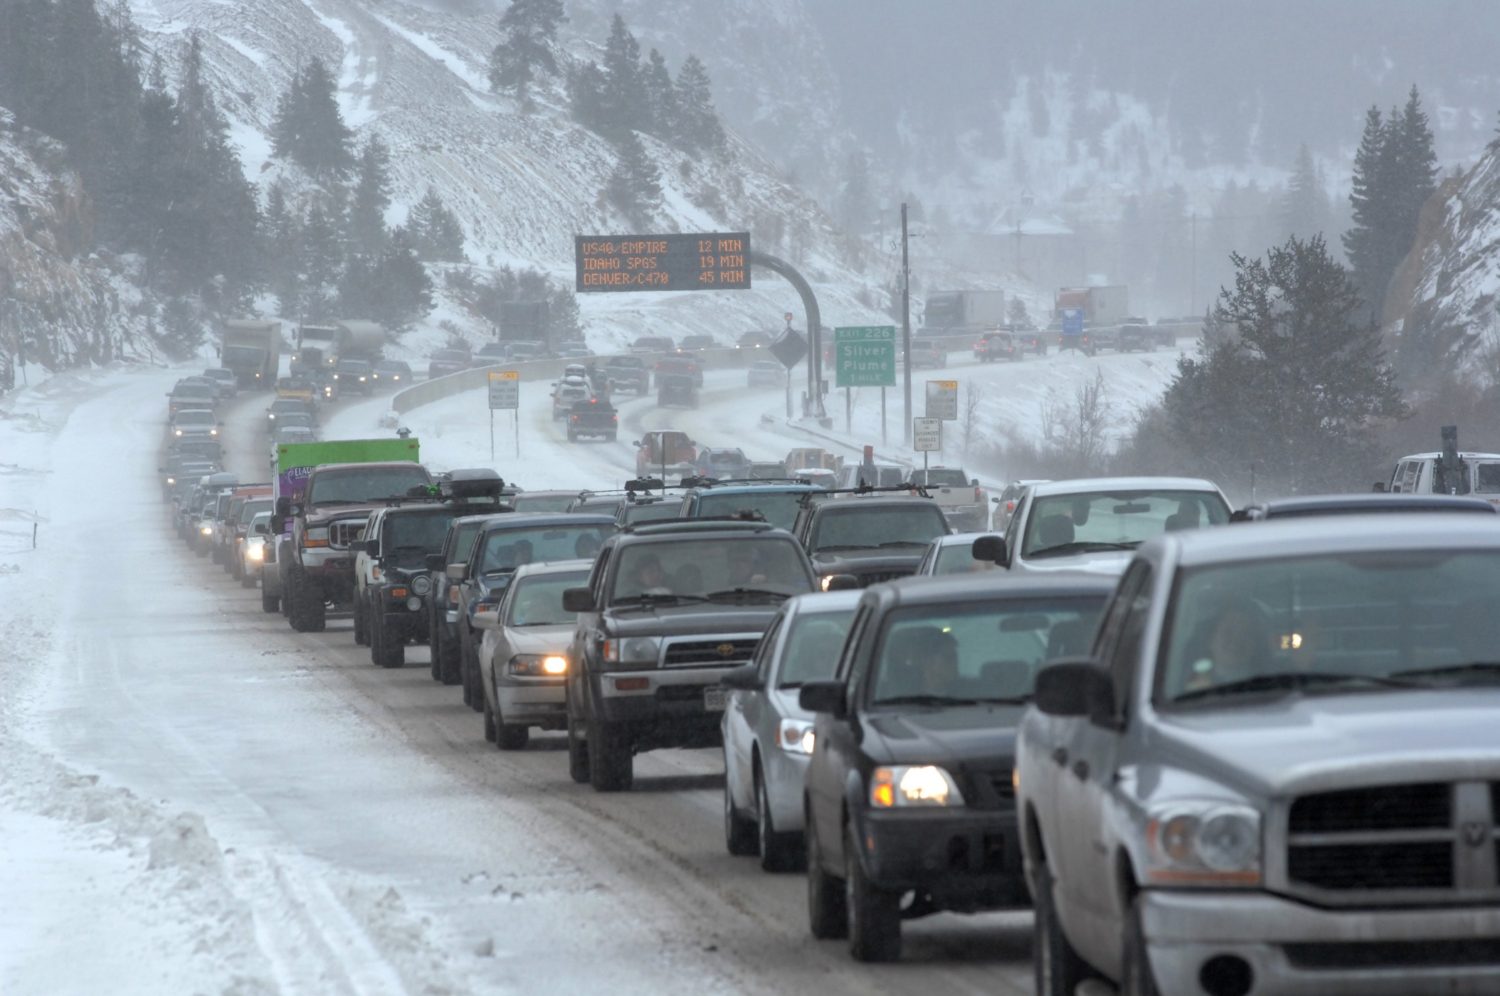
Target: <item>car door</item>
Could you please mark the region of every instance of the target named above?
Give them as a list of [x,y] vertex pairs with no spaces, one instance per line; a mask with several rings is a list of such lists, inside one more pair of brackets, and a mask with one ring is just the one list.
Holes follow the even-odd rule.
[[[767,706],[765,688],[775,647],[784,626],[785,616],[778,616],[763,637],[751,662],[755,666],[762,683],[759,689],[737,689],[733,691],[727,704],[723,725],[726,755],[730,760],[725,776],[731,783],[729,787],[736,804],[747,810],[753,805],[753,750],[757,739],[763,736]],[[774,739],[768,744],[762,740],[762,751],[775,746]]]
[[[846,773],[853,762],[853,753],[858,747],[849,714],[839,719],[828,713],[819,713],[815,720],[815,745],[806,776],[806,792],[820,851],[831,867],[842,868],[842,827],[840,819]],[[846,701],[852,704],[857,693],[856,661],[874,610],[869,606],[861,606],[852,622],[834,678],[845,684]]]
[[1072,720],[1058,793],[1059,827],[1063,830],[1065,870],[1055,873],[1068,879],[1066,890],[1075,915],[1070,926],[1078,931],[1070,936],[1086,958],[1108,969],[1118,957],[1120,926],[1112,865],[1116,849],[1112,834],[1116,822],[1110,816],[1111,796],[1117,775],[1119,742],[1130,691],[1152,606],[1154,567],[1148,560],[1135,560],[1124,575],[1096,641],[1094,656],[1109,669],[1115,681],[1116,712],[1102,722],[1083,717]]

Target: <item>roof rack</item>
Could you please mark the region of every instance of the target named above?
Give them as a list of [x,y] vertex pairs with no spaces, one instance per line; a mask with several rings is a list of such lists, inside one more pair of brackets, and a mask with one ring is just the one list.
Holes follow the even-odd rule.
[[692,518],[688,519],[662,519],[620,526],[620,532],[642,535],[664,534],[676,532],[688,533],[709,531],[728,527],[758,532],[776,528],[757,513],[746,516],[739,515]]
[[844,494],[866,495],[880,493],[902,492],[930,499],[930,495],[924,486],[907,483],[892,485],[876,486],[863,484],[850,488],[822,489],[808,492],[799,497],[799,502],[806,504],[813,498],[829,495]]
[[679,487],[697,487],[708,488],[727,485],[795,484],[812,486],[811,478],[801,477],[754,478],[715,478],[704,475],[682,477]]

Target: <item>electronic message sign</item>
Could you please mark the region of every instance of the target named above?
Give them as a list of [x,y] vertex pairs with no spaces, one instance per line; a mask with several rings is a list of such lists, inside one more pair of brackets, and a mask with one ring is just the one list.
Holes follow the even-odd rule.
[[750,289],[750,238],[748,232],[575,237],[576,292],[628,292]]

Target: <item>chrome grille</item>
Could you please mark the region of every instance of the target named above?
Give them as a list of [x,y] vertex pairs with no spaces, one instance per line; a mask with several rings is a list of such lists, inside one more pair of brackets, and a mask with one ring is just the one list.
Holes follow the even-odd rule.
[[336,520],[329,525],[329,542],[331,547],[347,549],[350,543],[357,540],[367,521],[364,517],[359,519],[350,519]]
[[759,637],[736,636],[712,639],[681,640],[667,643],[663,650],[662,660],[663,666],[713,666],[728,667],[747,663],[753,656],[759,644]]
[[871,585],[910,576],[914,573],[914,568],[909,570],[885,571],[857,572],[856,576],[861,587],[867,587]]
[[1500,899],[1500,783],[1464,781],[1371,786],[1295,797],[1284,812],[1287,832],[1283,873],[1288,890],[1327,905],[1417,905],[1462,900],[1479,902]]

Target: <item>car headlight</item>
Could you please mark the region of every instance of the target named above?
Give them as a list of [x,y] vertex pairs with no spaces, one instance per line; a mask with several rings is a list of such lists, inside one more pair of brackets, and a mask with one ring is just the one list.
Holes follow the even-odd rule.
[[424,574],[419,574],[411,580],[410,586],[414,593],[418,595],[426,595],[431,589],[431,581],[430,577]]
[[208,433],[212,436],[218,436],[218,428],[211,428]]
[[367,378],[364,376],[359,377],[360,382],[366,382]]
[[814,722],[792,719],[782,719],[779,726],[778,743],[783,750],[796,755],[812,755],[815,744]]
[[604,641],[602,651],[603,660],[608,663],[629,666],[644,666],[656,664],[659,656],[661,641],[659,637],[633,637],[624,639],[608,639]]
[[1152,810],[1146,826],[1147,862],[1145,877],[1150,884],[1177,886],[1254,887],[1261,883],[1261,818],[1259,812],[1250,807],[1213,801],[1189,801],[1158,807]]
[[820,577],[818,582],[820,590],[825,592],[829,591],[833,579],[833,575],[825,575]]
[[559,654],[516,654],[510,660],[508,670],[512,675],[531,676],[561,676],[567,672],[567,662],[565,657]]
[[176,484],[176,478],[168,476],[166,480],[167,485],[171,486]]
[[176,428],[174,431],[174,435],[179,437],[183,435],[183,430],[180,428]]
[[201,525],[200,528],[200,533],[205,536],[208,536],[212,534],[212,527],[209,525]]
[[872,775],[870,790],[870,806],[881,810],[896,807],[953,807],[965,804],[960,790],[951,775],[941,767],[929,765],[912,766],[899,765],[887,767],[877,767]]
[[264,551],[263,546],[259,545],[247,547],[246,555],[249,560],[256,561],[262,561],[264,557]]

